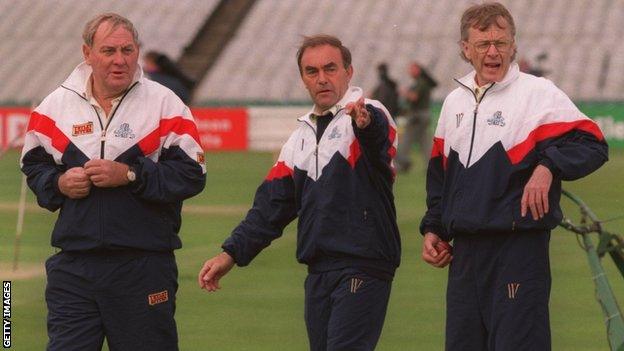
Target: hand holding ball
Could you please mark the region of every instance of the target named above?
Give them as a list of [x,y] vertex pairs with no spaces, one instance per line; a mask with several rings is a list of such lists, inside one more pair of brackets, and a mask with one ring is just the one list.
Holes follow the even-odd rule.
[[435,246],[435,248],[438,253],[439,254],[446,250],[450,254],[452,255],[452,247],[448,242],[444,241],[439,241]]

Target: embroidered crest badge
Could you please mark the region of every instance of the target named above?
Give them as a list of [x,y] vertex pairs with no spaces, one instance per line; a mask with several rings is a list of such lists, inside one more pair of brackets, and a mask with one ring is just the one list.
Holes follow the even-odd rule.
[[122,123],[114,132],[115,137],[126,138],[132,139],[136,136],[133,133],[133,132],[128,123]]
[[503,116],[501,111],[496,111],[493,116],[487,119],[488,126],[489,125],[493,125],[503,127],[505,126],[505,120]]
[[343,135],[338,131],[338,126],[335,126],[332,130],[329,136],[328,137],[329,140],[336,139],[334,138],[339,138]]

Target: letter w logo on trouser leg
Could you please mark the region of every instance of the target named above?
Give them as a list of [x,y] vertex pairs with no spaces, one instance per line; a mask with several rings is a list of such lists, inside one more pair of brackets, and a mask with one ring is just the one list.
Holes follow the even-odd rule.
[[356,278],[351,278],[350,288],[350,292],[352,293],[356,293],[360,286],[362,285],[363,281],[362,279]]
[[520,285],[519,283],[508,283],[507,286],[508,291],[508,295],[509,299],[515,299],[516,295]]

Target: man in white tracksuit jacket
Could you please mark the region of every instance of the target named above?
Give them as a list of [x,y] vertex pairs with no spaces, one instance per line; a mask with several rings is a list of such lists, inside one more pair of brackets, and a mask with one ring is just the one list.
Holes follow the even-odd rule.
[[[456,82],[460,85],[451,92],[444,102],[437,128],[427,176],[427,211],[419,228],[423,236],[423,259],[434,266],[443,267],[450,263],[447,300],[446,350],[550,350],[550,337],[548,305],[551,281],[548,254],[550,231],[563,219],[559,204],[562,180],[574,180],[593,172],[607,160],[607,145],[598,126],[577,109],[567,96],[550,81],[519,72],[518,64],[513,63],[516,47],[514,42],[515,28],[513,19],[505,7],[495,2],[472,6],[464,12],[461,24],[463,57],[476,69]],[[444,243],[453,240],[453,249]]]
[[105,336],[110,350],[177,350],[177,332],[174,317],[177,286],[177,268],[173,251],[181,247],[180,230],[182,201],[202,191],[205,183],[205,164],[196,127],[188,107],[171,91],[158,83],[145,79],[138,64],[138,37],[131,22],[117,14],[102,14],[88,22],[85,28],[83,51],[85,59],[56,90],[46,97],[31,115],[22,152],[21,167],[40,206],[52,211],[60,210],[52,235],[51,244],[61,250],[46,261],[49,350],[100,350]]
[[284,145],[277,161],[257,190],[252,208],[222,245],[223,252],[205,262],[198,275],[198,285],[208,291],[217,291],[220,279],[235,265],[246,266],[265,248],[281,236],[286,225],[298,217],[297,260],[309,268],[305,283],[305,304],[304,313],[311,351],[374,350],[382,330],[394,274],[400,262],[401,244],[392,189],[395,177],[393,161],[397,149],[396,125],[385,107],[378,101],[364,98],[362,89],[349,85],[354,70],[351,64],[351,53],[338,38],[327,35],[316,35],[304,38],[297,55],[301,78],[314,103],[310,112],[298,118],[299,126]]

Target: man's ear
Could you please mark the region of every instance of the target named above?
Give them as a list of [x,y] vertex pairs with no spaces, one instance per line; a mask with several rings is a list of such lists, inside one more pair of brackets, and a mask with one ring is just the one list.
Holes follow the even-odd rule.
[[462,51],[465,57],[468,61],[472,62],[471,52],[470,48],[470,44],[466,41],[464,41],[462,40],[460,44],[461,46]]
[[346,69],[347,73],[347,80],[349,83],[352,77],[354,72],[353,67],[353,65],[348,65],[350,66]]
[[83,44],[82,47],[83,56],[85,61],[88,65],[91,65],[90,58],[92,48],[85,44]]

